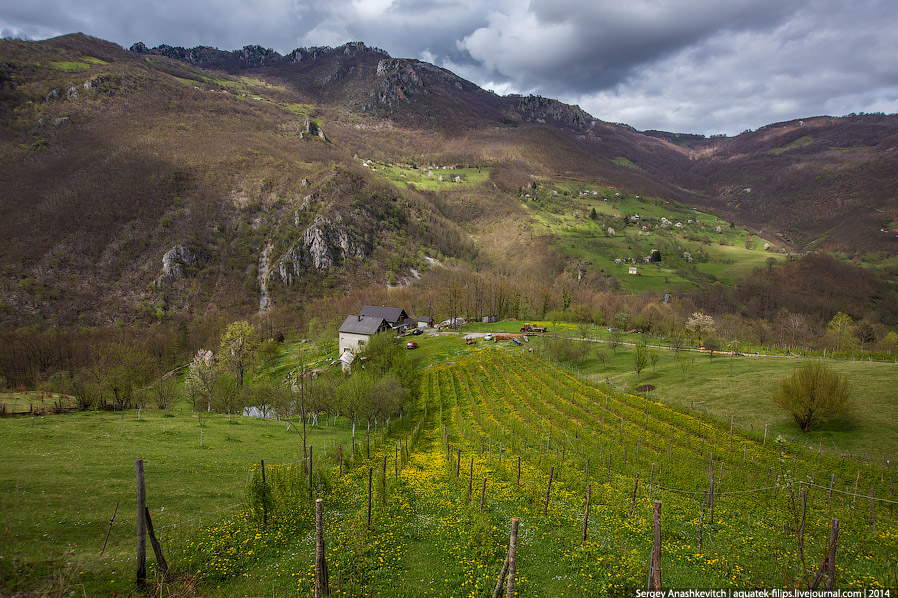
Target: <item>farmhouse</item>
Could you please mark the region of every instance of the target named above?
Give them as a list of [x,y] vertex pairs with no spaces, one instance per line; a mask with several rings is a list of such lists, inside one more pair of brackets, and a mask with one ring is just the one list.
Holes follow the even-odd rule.
[[364,305],[357,315],[368,317],[383,318],[390,328],[402,332],[407,329],[416,327],[416,322],[408,316],[407,312],[401,308],[397,308],[380,306]]
[[359,352],[372,335],[391,330],[401,332],[416,327],[416,323],[403,308],[364,305],[357,315],[349,315],[340,327],[338,333],[339,339],[338,350],[341,355],[348,350],[354,353]]
[[637,267],[633,266],[630,266],[628,270],[628,274],[633,275],[637,274]]
[[419,316],[417,319],[417,324],[418,328],[432,328],[434,325],[434,319],[429,316]]
[[381,317],[377,317],[358,315],[349,315],[340,327],[338,332],[339,338],[339,353],[342,355],[346,350],[355,353],[362,349],[372,335],[389,330],[391,326]]

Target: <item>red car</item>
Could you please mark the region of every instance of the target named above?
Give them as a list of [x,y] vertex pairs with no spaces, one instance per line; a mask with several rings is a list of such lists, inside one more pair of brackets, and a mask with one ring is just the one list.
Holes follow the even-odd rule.
[[415,349],[418,347],[418,343],[414,341],[411,341],[407,342],[407,348],[410,349]]

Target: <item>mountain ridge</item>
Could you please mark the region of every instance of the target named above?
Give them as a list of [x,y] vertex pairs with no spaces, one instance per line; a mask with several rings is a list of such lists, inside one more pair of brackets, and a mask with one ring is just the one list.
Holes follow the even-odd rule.
[[[772,124],[731,138],[648,131],[596,119],[580,108],[537,96],[498,96],[442,68],[418,60],[393,58],[361,43],[293,52],[290,60],[256,45],[234,52],[174,48],[165,52],[190,59],[126,50],[109,42],[75,34],[42,42],[0,41],[0,152],[6,196],[0,204],[0,321],[11,323],[48,322],[93,325],[193,311],[257,309],[261,292],[275,304],[412,278],[430,269],[431,259],[497,268],[513,279],[543,281],[569,276],[573,267],[547,236],[533,237],[533,214],[522,206],[526,187],[573,181],[681,202],[754,227],[795,250],[821,248],[896,255],[895,238],[879,231],[898,218],[895,199],[898,194],[898,117],[881,115],[811,118]],[[434,189],[395,186],[378,171],[393,163],[431,170],[464,167],[480,172],[480,183]],[[223,69],[199,68],[189,60],[219,64]],[[505,251],[526,257],[509,264]]]

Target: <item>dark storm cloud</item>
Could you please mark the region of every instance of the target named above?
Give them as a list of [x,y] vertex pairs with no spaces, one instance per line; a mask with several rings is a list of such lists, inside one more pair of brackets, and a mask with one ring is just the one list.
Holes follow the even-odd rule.
[[149,44],[210,45],[229,50],[255,43],[285,53],[298,46],[337,45],[354,39],[383,48],[395,56],[426,59],[497,92],[535,93],[577,103],[600,119],[629,123],[641,129],[735,133],[775,121],[814,115],[867,111],[898,112],[898,63],[893,56],[898,44],[898,4],[890,0],[729,0],[605,0],[585,3],[577,0],[446,0],[240,0],[161,0],[135,3],[118,0],[6,0],[0,7],[0,30],[5,37],[43,38],[77,30],[127,46],[138,40]]
[[509,81],[519,88],[555,87],[569,94],[605,89],[620,82],[636,69],[694,45],[722,32],[750,31],[770,27],[781,21],[787,13],[781,0],[734,0],[712,3],[696,0],[671,0],[661,3],[651,0],[634,0],[624,3],[580,3],[569,0],[534,0],[528,5],[521,5],[506,13],[494,13],[488,25],[463,38],[462,46],[498,80]]

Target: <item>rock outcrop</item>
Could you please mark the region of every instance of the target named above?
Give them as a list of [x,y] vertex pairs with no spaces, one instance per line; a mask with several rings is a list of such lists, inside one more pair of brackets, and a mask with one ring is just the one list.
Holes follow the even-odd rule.
[[163,270],[161,279],[164,281],[173,281],[186,276],[187,268],[197,265],[198,260],[196,255],[183,245],[178,244],[174,246],[163,255],[162,262]]
[[295,278],[304,272],[312,270],[326,271],[338,266],[348,257],[365,257],[370,251],[366,242],[354,238],[345,226],[339,216],[334,221],[322,216],[316,216],[314,223],[305,230],[301,243],[292,245],[285,253],[269,273],[269,280],[280,280],[286,285],[291,285]]
[[515,108],[525,120],[533,122],[544,122],[548,121],[578,129],[586,129],[591,128],[595,119],[576,105],[565,104],[557,100],[530,95],[532,96],[508,96],[517,99]]

